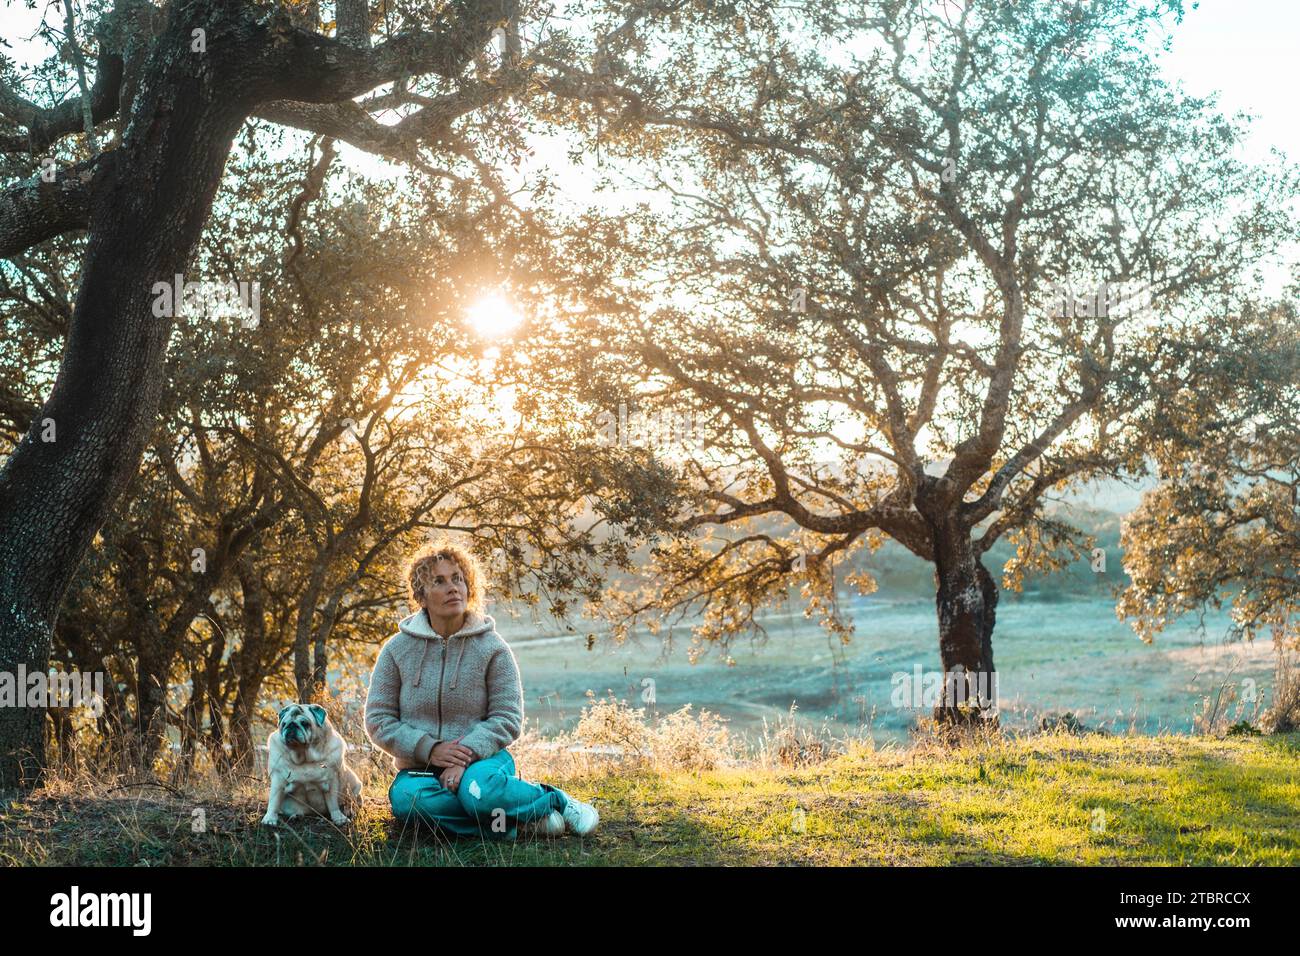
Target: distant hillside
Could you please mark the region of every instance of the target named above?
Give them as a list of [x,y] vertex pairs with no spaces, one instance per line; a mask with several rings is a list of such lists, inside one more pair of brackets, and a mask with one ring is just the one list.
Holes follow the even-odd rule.
[[[1114,586],[1127,584],[1119,543],[1121,519],[1139,503],[1150,482],[1134,487],[1115,481],[1104,481],[1065,495],[1063,501],[1048,503],[1047,511],[1096,539],[1096,546],[1106,551],[1105,574],[1094,573],[1088,560],[1080,560],[1058,573],[1031,575],[1026,580],[1024,597],[1043,600],[1090,594],[1107,595]],[[839,559],[834,566],[837,580],[856,570],[868,569],[879,584],[877,597],[902,600],[934,597],[933,567],[891,539],[874,554],[859,552],[847,559]],[[984,560],[987,567],[1000,579],[1003,566],[1014,554],[1014,548],[1005,538],[996,544]],[[788,535],[792,527],[784,517],[766,516],[755,520],[756,530],[776,536]],[[648,547],[636,551],[636,561],[643,566],[649,559]],[[627,584],[628,575],[612,573],[611,579]]]
[[[1108,593],[1112,585],[1128,583],[1122,568],[1122,554],[1119,547],[1121,514],[1077,503],[1056,505],[1048,511],[1096,538],[1096,546],[1105,550],[1105,574],[1094,573],[1089,560],[1079,560],[1057,574],[1029,576],[1025,586],[1025,596],[1048,600],[1058,596]],[[932,565],[914,555],[892,539],[874,554],[857,555],[847,564],[854,570],[864,568],[870,570],[879,583],[879,596],[900,598],[932,595],[934,586]],[[1016,550],[1004,538],[996,544],[985,558],[985,565],[997,576]],[[841,563],[839,570],[849,570]]]

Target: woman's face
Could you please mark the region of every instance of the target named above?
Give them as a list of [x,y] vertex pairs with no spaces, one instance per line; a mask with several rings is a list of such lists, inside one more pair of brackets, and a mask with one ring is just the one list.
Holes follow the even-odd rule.
[[446,559],[441,559],[434,565],[432,580],[425,586],[423,604],[429,614],[444,618],[453,618],[466,610],[468,593],[468,584],[458,564]]

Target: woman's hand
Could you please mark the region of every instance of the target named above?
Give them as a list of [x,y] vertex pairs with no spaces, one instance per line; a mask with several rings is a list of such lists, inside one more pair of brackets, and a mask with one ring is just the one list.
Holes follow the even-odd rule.
[[439,778],[446,789],[453,793],[456,793],[464,771],[463,767],[457,766],[452,766],[442,771]]
[[441,742],[434,746],[430,754],[429,763],[434,766],[445,768],[458,767],[462,769],[474,760],[474,752],[456,742]]

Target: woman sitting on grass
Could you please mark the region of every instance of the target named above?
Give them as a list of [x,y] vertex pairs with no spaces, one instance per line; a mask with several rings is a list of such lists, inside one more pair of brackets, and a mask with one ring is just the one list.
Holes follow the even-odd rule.
[[462,549],[445,543],[424,551],[411,561],[407,574],[411,607],[418,610],[399,622],[399,630],[382,646],[371,677],[365,711],[366,731],[374,744],[392,756],[398,771],[388,793],[393,812],[399,820],[421,820],[453,834],[516,837],[519,825],[545,836],[559,836],[568,830],[583,836],[595,830],[599,817],[595,808],[552,786],[522,781],[507,747],[520,736],[523,718],[523,695],[518,666],[509,645],[495,630],[493,618],[482,613],[482,574],[473,556]]

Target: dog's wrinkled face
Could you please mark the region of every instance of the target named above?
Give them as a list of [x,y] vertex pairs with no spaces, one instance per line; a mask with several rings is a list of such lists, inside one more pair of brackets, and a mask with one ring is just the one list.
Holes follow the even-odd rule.
[[324,726],[326,715],[325,709],[319,705],[291,704],[282,709],[279,714],[279,728],[282,740],[289,746],[307,746],[315,739],[318,729]]

